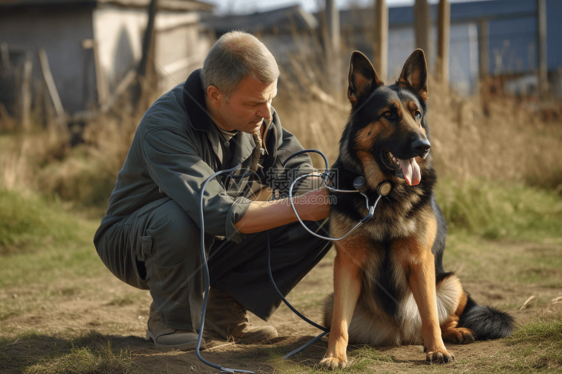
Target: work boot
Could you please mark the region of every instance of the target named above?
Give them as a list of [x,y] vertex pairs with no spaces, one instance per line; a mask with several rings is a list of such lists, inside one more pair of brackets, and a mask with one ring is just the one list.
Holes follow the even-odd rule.
[[206,312],[204,337],[219,337],[224,340],[228,340],[231,338],[235,341],[242,344],[250,344],[265,340],[274,338],[278,336],[277,330],[272,326],[254,326],[250,323],[247,311],[241,304],[224,291],[216,288],[211,288]]
[[[148,327],[146,333],[146,340],[154,342],[155,347],[159,348],[185,350],[190,349],[195,349],[196,347],[198,336],[197,332],[193,331],[188,331],[170,328],[162,322],[161,317],[157,310],[156,306],[152,302],[150,310],[150,316],[148,322]],[[200,346],[201,350],[206,348],[206,344],[203,338]]]

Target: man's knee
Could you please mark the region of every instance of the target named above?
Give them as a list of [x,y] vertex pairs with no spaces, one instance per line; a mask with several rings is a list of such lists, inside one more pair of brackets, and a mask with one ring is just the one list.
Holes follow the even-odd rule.
[[154,257],[155,265],[161,267],[177,265],[185,261],[190,255],[197,256],[199,248],[199,243],[200,235],[199,228],[187,213],[174,201],[170,200],[153,211],[146,225],[143,239],[151,241],[151,255]]

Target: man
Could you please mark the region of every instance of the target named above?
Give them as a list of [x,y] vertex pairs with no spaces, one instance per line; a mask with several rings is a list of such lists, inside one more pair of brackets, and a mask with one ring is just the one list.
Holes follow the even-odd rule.
[[[268,184],[275,189],[275,179],[287,182],[312,169],[310,158],[304,154],[290,160],[283,169],[282,163],[292,154],[302,149],[295,137],[283,128],[271,103],[277,92],[278,67],[273,56],[261,42],[250,34],[233,31],[222,36],[212,48],[205,60],[203,69],[194,71],[186,81],[159,98],[148,110],[141,121],[109,202],[108,210],[94,239],[99,256],[111,272],[126,283],[142,289],[149,289],[153,299],[146,337],[158,347],[185,349],[195,348],[205,286],[201,267],[199,202],[202,184],[213,173],[241,164],[237,174],[253,171],[252,178],[238,179],[219,177],[209,183],[204,194],[205,243],[211,279],[211,288],[206,317],[205,337],[233,338],[238,341],[248,343],[276,337],[278,332],[271,326],[255,327],[248,322],[247,309],[266,321],[281,302],[270,284],[267,273],[266,231],[270,230],[273,274],[281,291],[286,295],[328,251],[329,244],[308,234],[300,225],[286,198],[274,201],[252,201],[244,196]],[[299,212],[311,229],[317,230],[329,213],[326,189],[319,189],[305,194],[295,203]],[[286,182],[280,193],[286,193],[288,186]]]

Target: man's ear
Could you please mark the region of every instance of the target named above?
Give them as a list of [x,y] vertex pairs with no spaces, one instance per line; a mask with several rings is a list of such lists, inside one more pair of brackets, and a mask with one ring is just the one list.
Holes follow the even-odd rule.
[[207,96],[210,103],[212,105],[215,107],[220,107],[221,104],[224,100],[224,96],[220,90],[215,86],[210,84],[207,88]]
[[420,49],[416,49],[410,56],[405,63],[401,74],[397,83],[400,87],[411,89],[417,93],[424,102],[428,99],[428,70],[424,52]]
[[379,79],[373,66],[367,57],[362,53],[358,51],[353,51],[350,62],[349,78],[349,84],[347,96],[352,105],[355,105],[358,101],[378,87],[385,84]]

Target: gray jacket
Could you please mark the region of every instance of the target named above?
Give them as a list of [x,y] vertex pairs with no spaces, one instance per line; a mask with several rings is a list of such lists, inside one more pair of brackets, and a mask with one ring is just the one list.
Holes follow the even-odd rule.
[[[206,113],[204,95],[201,82],[200,70],[196,70],[186,80],[159,98],[146,112],[137,129],[123,167],[118,175],[116,184],[109,200],[108,211],[94,237],[96,248],[104,233],[110,226],[149,204],[167,196],[181,206],[199,226],[199,204],[202,184],[210,175],[229,166],[222,166],[223,149],[231,149],[232,153],[231,166],[242,164],[237,173],[248,171],[256,144],[251,134],[238,132],[231,140],[228,148],[222,147],[219,132]],[[265,153],[260,157],[257,174],[251,184],[268,185],[272,188],[276,179],[282,181],[284,190],[288,187],[288,183],[299,175],[313,170],[310,158],[304,154],[290,160],[283,172],[282,164],[292,153],[304,149],[294,136],[282,127],[277,113],[272,109],[273,119],[264,132]],[[205,190],[204,207],[205,231],[211,236],[222,236],[239,243],[243,236],[233,226],[246,212],[252,200],[242,196],[249,180],[228,180],[223,177],[210,182]]]

